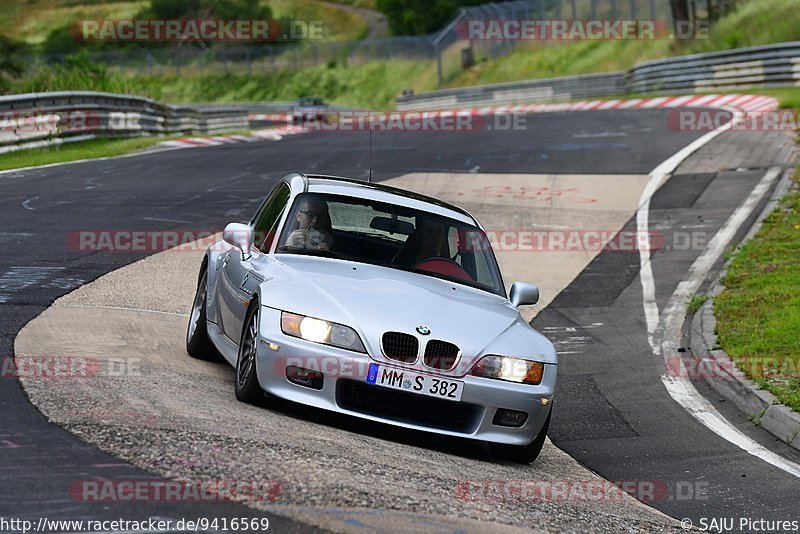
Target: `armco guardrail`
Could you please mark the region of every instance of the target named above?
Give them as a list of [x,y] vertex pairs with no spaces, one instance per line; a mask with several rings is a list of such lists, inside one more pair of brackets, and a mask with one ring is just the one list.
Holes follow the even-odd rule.
[[512,83],[470,87],[397,97],[397,108],[403,110],[443,109],[524,103],[553,102],[584,98],[619,96],[634,93],[665,93],[723,91],[757,87],[776,87],[800,85],[800,41],[717,52],[683,56],[638,64],[628,72],[544,79]]
[[800,42],[790,42],[773,45],[769,45],[703,54],[683,56],[637,64],[629,73],[629,91],[638,93],[686,91],[692,92],[737,89],[749,87],[780,87],[800,84]]
[[531,103],[621,95],[625,92],[625,73],[607,73],[602,74],[535,80],[521,82],[469,87],[412,95],[405,95],[397,98],[398,109],[404,111],[504,105],[524,102]]
[[208,107],[200,109],[188,106],[170,106],[146,98],[126,95],[92,92],[52,92],[4,96],[0,97],[0,153],[98,137],[125,137],[143,135],[208,134],[248,128],[247,110],[228,107]]

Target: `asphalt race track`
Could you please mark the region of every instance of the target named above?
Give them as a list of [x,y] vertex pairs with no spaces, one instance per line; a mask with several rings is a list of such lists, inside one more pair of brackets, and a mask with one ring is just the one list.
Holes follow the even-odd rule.
[[[559,389],[550,436],[555,445],[608,480],[650,480],[665,483],[670,494],[649,504],[675,518],[736,517],[795,519],[798,479],[746,453],[706,429],[669,397],[659,377],[661,371],[646,337],[638,254],[602,251],[532,323],[555,341],[560,352]],[[77,230],[133,230],[204,229],[218,231],[229,221],[247,219],[278,177],[295,170],[366,178],[367,170],[366,133],[319,132],[286,138],[282,141],[156,152],[144,155],[0,174],[0,336],[0,355],[11,356],[16,333],[57,298],[101,276],[142,258],[144,253],[85,253],[68,250],[66,235]],[[376,182],[416,172],[644,175],[702,134],[670,131],[663,110],[635,110],[530,115],[525,132],[376,133],[373,156]],[[78,479],[142,477],[143,471],[98,450],[50,422],[32,405],[16,380],[0,379],[0,477],[6,490],[0,497],[0,516],[65,519],[260,515],[237,504],[83,503],[72,500],[65,490]],[[683,164],[651,200],[650,225],[666,235],[689,229],[711,238],[769,168],[781,164],[776,139],[754,140],[751,134],[722,135]],[[652,257],[658,305],[661,310],[701,250],[674,250],[667,246]],[[799,456],[707,392],[703,391],[738,428],[766,447],[798,462]],[[275,515],[269,516],[276,531],[305,531],[310,527]],[[674,488],[702,482],[707,495],[679,499]],[[635,229],[635,216],[625,227]]]

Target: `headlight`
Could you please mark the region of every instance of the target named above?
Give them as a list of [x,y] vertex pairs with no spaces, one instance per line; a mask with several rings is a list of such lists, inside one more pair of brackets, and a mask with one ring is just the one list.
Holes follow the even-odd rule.
[[358,335],[351,327],[315,318],[287,312],[281,312],[281,329],[284,334],[300,338],[313,342],[365,353],[366,351]]
[[544,363],[532,361],[511,357],[489,355],[484,357],[476,363],[470,372],[470,375],[482,377],[535,385],[540,383],[543,377]]

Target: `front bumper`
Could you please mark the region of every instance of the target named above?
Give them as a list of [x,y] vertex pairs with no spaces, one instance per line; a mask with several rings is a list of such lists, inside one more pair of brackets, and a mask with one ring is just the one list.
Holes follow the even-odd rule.
[[[257,370],[259,383],[266,392],[287,400],[365,419],[406,428],[465,438],[516,445],[527,445],[538,435],[551,408],[556,379],[556,365],[546,365],[542,383],[535,386],[469,376],[457,378],[464,382],[462,400],[456,402],[365,384],[370,362],[392,367],[393,361],[310,342],[283,334],[280,330],[280,311],[263,306],[260,318],[261,337],[257,352]],[[286,370],[291,365],[321,372],[324,378],[319,390],[288,381]],[[492,423],[499,408],[527,412],[528,418],[520,428],[501,426]],[[542,399],[548,399],[547,405],[542,405]]]

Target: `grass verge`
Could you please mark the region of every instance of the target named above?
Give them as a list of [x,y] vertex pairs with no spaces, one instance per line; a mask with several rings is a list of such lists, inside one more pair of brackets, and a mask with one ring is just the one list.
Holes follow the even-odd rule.
[[87,159],[118,156],[146,149],[170,138],[162,137],[135,137],[137,138],[113,139],[97,139],[33,149],[26,149],[0,155],[0,170],[5,170]]
[[797,0],[750,0],[736,4],[737,8],[712,26],[707,38],[700,38],[685,42],[666,39],[642,40],[595,40],[571,42],[549,42],[533,41],[505,56],[492,60],[478,54],[476,65],[464,71],[457,71],[445,76],[448,87],[459,87],[471,85],[517,81],[529,79],[626,70],[641,62],[673,56],[716,51],[780,42],[800,40],[800,12],[797,8]]
[[751,241],[747,242],[734,257],[723,282],[725,289],[715,300],[715,313],[717,320],[718,342],[743,371],[761,387],[773,393],[779,401],[796,411],[800,411],[800,338],[797,334],[800,330],[800,189],[800,169],[797,170],[794,189],[780,201],[779,205],[764,221],[763,225]]
[[[375,109],[394,109],[395,99],[409,84],[409,79],[417,79],[425,89],[434,89],[435,71],[424,63],[396,60],[398,61],[373,62],[358,66],[325,65],[294,71],[267,73],[193,76],[185,74],[181,76],[139,77],[131,81],[144,89],[149,96],[167,102],[193,102],[292,101],[301,96],[320,96],[328,102],[345,106],[364,107]],[[420,81],[427,76],[427,82]]]
[[709,298],[709,295],[694,294],[690,299],[687,306],[688,313],[691,315],[695,314]]

